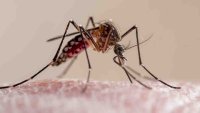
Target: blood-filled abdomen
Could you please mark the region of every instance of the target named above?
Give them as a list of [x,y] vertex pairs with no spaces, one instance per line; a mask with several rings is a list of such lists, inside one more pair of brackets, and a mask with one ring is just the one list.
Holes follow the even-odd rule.
[[[74,57],[83,51],[85,47],[88,48],[89,46],[88,42],[84,40],[84,38],[80,35],[78,35],[72,39],[69,41],[68,41],[67,45],[63,48],[62,52],[59,56],[57,60],[53,65],[57,65],[56,66],[60,64],[61,64],[61,63],[66,61],[66,59]],[[84,44],[85,42],[85,46]]]

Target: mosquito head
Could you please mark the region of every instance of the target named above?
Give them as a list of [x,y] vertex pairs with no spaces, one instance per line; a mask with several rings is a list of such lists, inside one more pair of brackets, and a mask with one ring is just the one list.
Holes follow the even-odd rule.
[[114,52],[117,56],[122,57],[123,57],[123,54],[125,50],[124,46],[119,44],[115,44],[114,48]]

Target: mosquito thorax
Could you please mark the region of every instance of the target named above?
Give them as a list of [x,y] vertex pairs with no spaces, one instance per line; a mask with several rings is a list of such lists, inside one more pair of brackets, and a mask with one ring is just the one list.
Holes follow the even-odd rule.
[[117,29],[114,25],[113,22],[109,21],[106,21],[106,22],[102,24],[99,26],[101,34],[102,37],[107,38],[107,35],[108,37],[110,30],[111,32],[110,37],[110,41],[117,42],[118,42],[122,39],[121,38]]
[[96,36],[96,42],[100,49],[103,50],[101,49],[105,48],[104,46],[107,42],[107,46],[106,49],[107,51],[110,46],[114,46],[117,42],[121,41],[121,36],[120,36],[118,31],[111,21],[107,21],[99,24],[99,29],[97,29],[91,32],[91,33],[95,38]]

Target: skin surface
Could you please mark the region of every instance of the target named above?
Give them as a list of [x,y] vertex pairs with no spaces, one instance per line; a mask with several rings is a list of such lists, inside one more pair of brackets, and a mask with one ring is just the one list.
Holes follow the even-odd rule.
[[115,113],[175,113],[200,112],[200,88],[197,83],[196,85],[189,83],[181,83],[173,84],[182,86],[182,88],[177,90],[169,88],[163,85],[158,82],[152,81],[144,82],[149,85],[150,85],[154,88],[151,90],[145,88],[135,82],[132,85],[128,82],[97,82],[93,81],[87,84],[87,89],[83,92],[86,84],[82,81],[72,80],[41,80],[43,81],[30,82],[26,84],[13,88],[0,90],[0,113],[51,113]]

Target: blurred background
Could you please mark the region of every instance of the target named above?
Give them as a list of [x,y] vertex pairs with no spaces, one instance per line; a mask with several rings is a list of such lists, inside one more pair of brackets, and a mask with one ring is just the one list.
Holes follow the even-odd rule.
[[[144,40],[153,35],[153,37],[147,42],[141,45],[141,53],[144,65],[145,65],[157,76],[162,79],[171,81],[175,80],[182,81],[200,81],[200,75],[199,67],[200,61],[200,55],[199,51],[200,47],[200,21],[200,0],[169,0],[165,1],[157,0],[103,0],[96,1],[92,0],[31,0],[5,0],[0,2],[0,56],[0,84],[7,83],[11,83],[19,81],[29,77],[35,73],[52,60],[60,42],[59,40],[47,43],[46,40],[58,35],[63,34],[66,25],[69,20],[72,19],[79,24],[85,25],[89,16],[93,16],[96,22],[103,20],[112,19],[122,34],[127,30],[134,25],[137,25],[139,29],[139,35],[140,41]],[[91,80],[100,80],[123,81],[128,79],[125,74],[113,61],[114,54],[112,49],[107,53],[98,53],[91,49],[88,49],[92,67]],[[65,78],[70,79],[78,79],[85,80],[87,76],[88,68],[84,51],[66,75]],[[137,48],[133,48],[125,53],[125,55],[128,60],[127,64],[145,76],[149,76],[138,64]],[[55,78],[64,70],[68,63],[66,63],[58,67],[50,67],[38,76],[36,79]],[[132,45],[136,45],[135,32],[133,32],[121,42],[121,44],[127,45],[130,40]],[[67,38],[64,44],[66,44],[69,39],[74,37]],[[72,33],[75,30],[71,29]]]

